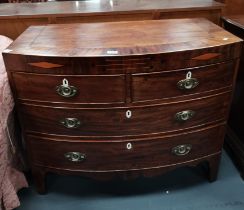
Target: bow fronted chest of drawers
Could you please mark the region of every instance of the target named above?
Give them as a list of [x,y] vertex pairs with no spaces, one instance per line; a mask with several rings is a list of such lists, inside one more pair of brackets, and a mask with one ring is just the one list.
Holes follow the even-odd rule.
[[84,176],[99,179],[108,179],[119,177],[127,179],[142,176],[154,176],[181,166],[195,166],[203,162],[208,163],[208,176],[211,182],[216,179],[232,94],[242,44],[241,40],[205,19],[176,19],[174,20],[158,20],[127,22],[34,26],[29,28],[11,45],[5,50],[3,54],[15,100],[26,144],[29,160],[38,191],[43,193],[45,189],[44,178],[47,172],[54,172],[64,174],[80,174]]

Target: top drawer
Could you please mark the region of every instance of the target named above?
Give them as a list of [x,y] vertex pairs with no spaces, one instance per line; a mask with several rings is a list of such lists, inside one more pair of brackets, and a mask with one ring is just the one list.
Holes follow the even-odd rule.
[[185,96],[187,95],[198,94],[215,90],[219,90],[223,88],[229,87],[233,84],[234,70],[234,62],[228,62],[226,63],[216,64],[197,68],[193,68],[183,69],[173,71],[165,72],[165,71],[149,73],[132,74],[131,82],[132,86],[132,101],[135,102],[141,101],[156,100],[168,98]]
[[108,75],[86,76],[82,75],[78,76],[70,75],[58,75],[36,74],[20,72],[11,74],[17,90],[17,95],[18,99],[34,101],[50,102],[63,103],[81,103],[108,104],[113,104],[111,103],[119,104],[124,103],[125,99],[125,75]]
[[189,51],[180,51],[176,52],[152,55],[139,55],[129,56],[91,57],[53,57],[39,56],[23,55],[7,53],[3,53],[6,66],[9,71],[15,71],[39,73],[52,74],[75,74],[82,75],[111,74],[134,73],[152,72],[159,71],[164,71],[208,65],[238,58],[240,54],[241,47],[240,42],[236,44],[226,45],[209,48],[200,49]]

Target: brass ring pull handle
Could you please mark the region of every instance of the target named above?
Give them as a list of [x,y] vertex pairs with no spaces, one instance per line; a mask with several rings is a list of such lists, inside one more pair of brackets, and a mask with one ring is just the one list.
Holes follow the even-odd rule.
[[66,118],[62,120],[60,120],[60,123],[67,128],[71,129],[74,128],[78,128],[80,126],[81,122],[76,118]]
[[176,121],[180,122],[184,122],[190,120],[195,114],[195,112],[191,110],[184,110],[186,111],[182,111],[175,114],[175,117]]
[[188,72],[186,76],[186,79],[180,80],[177,84],[178,88],[184,90],[189,90],[193,89],[199,85],[199,81],[195,78],[192,78],[192,73],[190,72]]
[[72,162],[81,162],[85,160],[86,159],[86,155],[82,153],[78,152],[69,152],[64,154],[65,158]]
[[192,145],[188,144],[184,144],[186,145],[179,145],[175,147],[172,149],[172,153],[177,156],[182,156],[186,155],[191,151],[192,147]]
[[56,91],[60,96],[68,98],[75,96],[77,93],[77,88],[73,86],[70,86],[67,79],[63,79],[63,83],[60,85],[56,87]]

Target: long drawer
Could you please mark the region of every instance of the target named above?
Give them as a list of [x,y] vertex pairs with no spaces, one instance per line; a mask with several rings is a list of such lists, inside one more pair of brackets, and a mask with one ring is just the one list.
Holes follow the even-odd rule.
[[234,71],[231,70],[235,67],[233,62],[225,63],[196,68],[188,69],[183,69],[174,71],[166,72],[147,73],[133,74],[132,77],[132,102],[151,100],[182,96],[187,95],[205,92],[218,89],[225,87],[231,86],[233,81]]
[[26,72],[52,74],[78,74],[76,75],[85,74],[93,75],[100,74],[118,74],[127,72],[136,73],[160,71],[164,71],[208,65],[235,59],[239,57],[241,46],[239,43],[225,46],[217,46],[209,48],[197,49],[186,51],[182,51],[155,55],[125,56],[116,56],[85,58],[63,57],[34,56],[28,55],[11,54],[5,53],[2,55],[4,56],[6,65],[10,71],[18,72]]
[[15,85],[18,91],[18,98],[31,100],[53,102],[80,103],[123,103],[125,100],[125,75],[116,75],[84,76],[60,75],[44,75],[40,74],[18,73],[14,73],[13,78],[15,82]]
[[192,160],[216,153],[221,151],[221,147],[223,142],[225,126],[222,125],[200,130],[159,139],[152,139],[136,141],[118,142],[78,142],[60,141],[57,137],[52,140],[43,138],[42,139],[36,136],[28,136],[27,139],[31,148],[30,151],[33,163],[39,165],[50,167],[73,170],[90,171],[127,170],[132,170],[145,168],[149,168],[182,163],[186,161]]
[[225,120],[228,112],[229,102],[231,96],[229,92],[220,94],[194,100],[180,102],[161,105],[139,107],[104,109],[89,109],[79,108],[75,109],[63,108],[45,107],[23,104],[19,107],[21,112],[21,118],[26,131],[33,131],[37,132],[64,135],[87,136],[116,136],[139,135],[164,132],[182,129],[205,124],[218,120]]

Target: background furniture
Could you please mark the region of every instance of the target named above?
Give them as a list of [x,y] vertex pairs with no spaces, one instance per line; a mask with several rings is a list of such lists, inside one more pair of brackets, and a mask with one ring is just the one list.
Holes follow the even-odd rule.
[[[15,208],[19,205],[19,201],[17,196],[16,191],[24,187],[27,187],[27,183],[24,176],[18,169],[21,165],[21,155],[18,150],[18,143],[14,140],[18,140],[15,135],[14,123],[12,111],[14,104],[12,96],[8,82],[7,73],[6,73],[2,57],[0,54],[0,118],[0,209],[5,210],[10,210]],[[0,36],[0,53],[12,42],[8,37]]]
[[70,23],[98,22],[117,21],[140,20],[157,19],[180,18],[186,18],[201,17],[209,19],[215,23],[219,23],[222,9],[224,5],[220,3],[210,0],[149,0],[103,0],[99,2],[94,0],[87,1],[48,2],[33,4],[26,3],[16,4],[1,4],[0,9],[0,33],[9,37],[15,39],[27,28],[31,25]]
[[244,1],[242,0],[215,0],[222,3],[225,3],[226,7],[225,5],[224,12],[223,10],[224,15],[231,15],[244,14]]
[[45,2],[48,0],[8,0],[9,3],[24,3],[22,2],[31,3],[41,2]]
[[[227,145],[231,151],[232,155],[239,167],[242,176],[244,179],[244,108],[243,110],[244,104],[244,54],[242,51],[242,55],[237,79],[237,83],[233,102],[229,122],[228,137],[226,140]],[[222,18],[223,22],[224,28],[243,39],[244,39],[244,15],[240,15],[236,16],[227,16]]]
[[118,177],[127,179],[142,176],[154,176],[181,166],[194,166],[203,162],[208,162],[208,175],[210,182],[216,179],[232,92],[241,48],[241,40],[205,19],[179,19],[173,20],[141,21],[39,26],[29,27],[3,54],[17,105],[22,126],[25,136],[32,171],[39,192],[45,192],[44,178],[48,171],[66,174],[77,174],[98,179],[107,179]]

